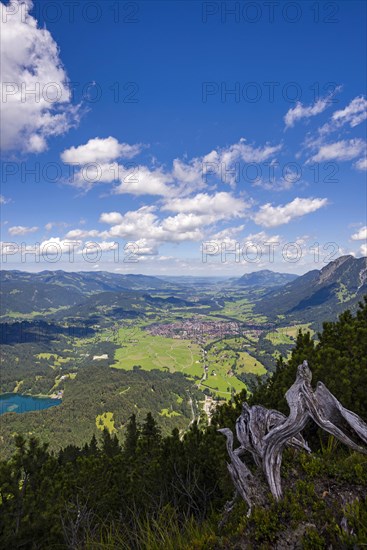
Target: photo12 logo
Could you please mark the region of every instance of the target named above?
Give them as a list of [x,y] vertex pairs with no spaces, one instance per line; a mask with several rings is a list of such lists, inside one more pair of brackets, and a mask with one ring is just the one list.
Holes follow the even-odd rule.
[[337,176],[339,172],[339,165],[335,162],[313,162],[305,165],[292,161],[281,164],[277,161],[273,160],[272,161],[254,162],[233,162],[229,163],[223,162],[213,162],[205,161],[202,165],[202,181],[207,184],[211,177],[215,177],[223,183],[231,185],[232,184],[247,183],[254,186],[258,186],[268,189],[287,189],[306,178],[308,182],[311,176],[312,183],[339,183],[339,179]]
[[68,81],[67,85],[63,85],[58,82],[41,82],[32,80],[32,83],[26,82],[19,82],[5,81],[1,82],[1,102],[4,103],[16,102],[38,104],[44,103],[53,104],[57,104],[64,101],[69,101],[76,102],[83,105],[94,104],[105,98],[112,98],[114,103],[139,103],[139,94],[140,88],[138,83],[131,81],[121,82],[117,81],[100,83],[96,81],[78,82],[80,81]]
[[219,21],[223,24],[252,24],[265,23],[274,24],[281,23],[296,24],[301,22],[310,21],[314,23],[318,23],[335,24],[340,22],[340,4],[337,2],[283,2],[265,1],[261,2],[251,1],[202,1],[201,19],[203,23],[208,24]]
[[60,262],[75,263],[76,257],[85,262],[94,264],[102,260],[104,255],[112,255],[112,263],[135,263],[139,262],[141,252],[138,242],[127,242],[122,246],[117,242],[106,242],[102,243],[94,242],[87,242],[83,244],[81,241],[67,240],[50,240],[42,243],[38,242],[31,244],[27,243],[5,242],[1,242],[1,259],[3,264],[9,263],[10,258],[16,259],[22,263],[36,263],[45,262],[54,264]]
[[73,185],[77,185],[83,182],[90,185],[100,183],[106,181],[118,181],[130,183],[135,183],[139,182],[139,165],[134,162],[125,162],[123,165],[116,162],[106,164],[95,162],[87,162],[83,164],[76,162],[43,162],[27,160],[19,162],[11,161],[4,161],[1,165],[1,182],[5,184],[13,181],[17,183],[37,184],[41,182],[48,183],[60,183]]
[[32,16],[46,24],[66,23],[71,24],[79,24],[82,22],[95,25],[102,22],[112,22],[118,24],[125,23],[129,24],[134,23],[139,23],[140,3],[135,1],[126,1],[119,0],[113,1],[101,0],[97,1],[79,0],[65,0],[61,1],[33,0],[31,11],[28,3],[25,1],[20,2],[11,0],[2,10],[2,22],[6,23],[12,18],[18,18],[20,21],[25,22],[30,11]]
[[329,104],[338,103],[338,99],[336,95],[340,87],[336,82],[331,82],[321,83],[316,81],[311,83],[307,86],[303,86],[299,83],[295,81],[280,82],[280,81],[265,80],[261,82],[257,81],[243,81],[241,79],[228,81],[203,81],[201,87],[201,98],[203,103],[213,103],[213,101],[219,101],[222,103],[248,103],[252,104],[262,102],[273,104],[279,101],[289,104],[293,104],[302,100],[305,93],[311,91],[313,95],[313,101],[316,102],[323,96],[327,96]]
[[227,263],[248,263],[255,264],[259,262],[273,264],[277,259],[276,254],[280,252],[282,261],[294,264],[299,262],[307,256],[311,256],[314,263],[323,263],[327,264],[336,258],[340,250],[339,244],[332,242],[328,242],[322,245],[316,241],[310,246],[306,246],[299,242],[295,241],[284,243],[273,241],[266,241],[261,243],[250,241],[239,242],[217,241],[212,240],[203,242],[201,247],[202,263],[214,262]]

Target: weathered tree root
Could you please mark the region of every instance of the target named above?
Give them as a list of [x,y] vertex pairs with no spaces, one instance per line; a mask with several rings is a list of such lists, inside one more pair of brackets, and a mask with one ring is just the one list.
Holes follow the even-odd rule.
[[367,425],[359,416],[345,408],[320,381],[314,392],[311,386],[312,375],[306,360],[298,367],[296,380],[285,395],[290,411],[288,417],[277,411],[258,406],[249,407],[247,403],[243,403],[243,410],[236,422],[236,434],[241,447],[233,450],[233,432],[227,428],[217,430],[227,436],[227,449],[231,461],[227,466],[237,493],[248,504],[250,516],[252,506],[262,504],[266,490],[258,476],[254,476],[241,458],[247,451],[251,454],[257,466],[262,469],[273,497],[277,500],[282,499],[281,472],[282,455],[285,445],[312,452],[300,433],[310,419],[323,429],[354,450],[367,454]]

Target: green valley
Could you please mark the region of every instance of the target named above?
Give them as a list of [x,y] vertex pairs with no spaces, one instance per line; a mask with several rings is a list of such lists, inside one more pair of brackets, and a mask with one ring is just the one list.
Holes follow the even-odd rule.
[[[1,272],[1,292],[6,299],[2,306],[0,339],[2,346],[0,391],[62,399],[61,406],[20,416],[14,413],[4,415],[2,437],[4,453],[8,453],[14,444],[14,434],[19,432],[36,433],[56,449],[70,443],[81,444],[90,436],[106,428],[120,438],[124,435],[127,418],[134,412],[139,419],[150,410],[166,434],[175,424],[184,432],[194,420],[202,422],[216,402],[227,401],[244,390],[250,395],[274,373],[279,357],[288,358],[301,330],[316,339],[323,319],[333,319],[346,302],[340,299],[340,287],[356,296],[346,303],[353,310],[365,290],[366,283],[356,292],[356,282],[365,263],[349,258],[336,261],[319,272],[297,277],[286,277],[266,271],[238,281],[230,279],[160,278],[128,275],[114,275],[102,272],[90,273],[43,272],[36,274],[6,271]],[[318,300],[306,308],[296,305],[326,284],[328,289],[324,294],[324,318]],[[29,304],[25,296],[35,297]],[[282,307],[276,305],[283,296]],[[315,322],[309,318],[314,311]],[[335,280],[335,290],[329,290]]]

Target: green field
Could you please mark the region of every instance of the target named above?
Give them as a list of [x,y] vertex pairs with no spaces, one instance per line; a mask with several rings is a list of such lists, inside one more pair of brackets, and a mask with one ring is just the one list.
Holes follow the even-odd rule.
[[240,352],[240,356],[237,362],[236,368],[237,372],[242,372],[255,374],[260,376],[266,374],[266,369],[262,363],[248,353],[244,352]]
[[275,346],[280,345],[293,345],[295,342],[298,333],[300,329],[304,332],[310,331],[311,337],[315,332],[309,328],[309,323],[306,324],[299,324],[291,326],[285,327],[281,327],[268,333],[265,337],[268,340]]
[[246,384],[237,378],[237,375],[241,373],[251,373],[259,375],[265,374],[266,370],[264,366],[247,352],[242,350],[246,347],[246,341],[242,338],[228,338],[217,342],[209,348],[206,358],[206,362],[208,369],[208,375],[206,379],[202,381],[199,387],[208,387],[212,392],[224,397],[228,397],[233,391],[238,392],[246,388]]
[[203,373],[201,358],[201,354],[199,346],[188,340],[184,340],[159,336],[154,336],[139,328],[123,328],[118,331],[118,335],[117,344],[122,346],[115,351],[115,362],[111,367],[130,370],[135,366],[140,366],[143,370],[161,369],[166,369],[172,372],[179,371],[194,377],[201,377]]
[[246,388],[246,385],[234,376],[228,376],[220,372],[211,375],[197,386],[201,389],[208,388],[211,392],[217,394],[217,395],[227,399],[231,396],[232,391],[239,392]]
[[290,345],[294,342],[293,341],[289,335],[281,329],[276,329],[274,332],[274,330],[268,333],[265,337],[265,339],[269,340],[274,346],[281,345]]
[[306,323],[304,324],[299,324],[287,327],[285,327],[282,329],[285,334],[291,337],[296,338],[297,334],[300,329],[304,332],[310,332],[311,338],[315,333],[315,331],[310,328],[310,323]]

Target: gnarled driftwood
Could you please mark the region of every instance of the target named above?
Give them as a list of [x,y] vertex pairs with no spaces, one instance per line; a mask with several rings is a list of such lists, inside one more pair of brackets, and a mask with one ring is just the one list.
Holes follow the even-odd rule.
[[351,448],[367,455],[367,425],[358,415],[344,408],[341,404],[320,381],[314,392],[311,386],[312,374],[305,360],[302,365],[298,366],[296,379],[285,395],[290,411],[288,417],[277,411],[258,406],[249,407],[247,403],[243,403],[243,410],[236,422],[236,434],[241,447],[233,450],[233,432],[227,428],[218,430],[227,437],[227,448],[231,461],[228,465],[228,469],[233,481],[236,491],[248,504],[250,514],[252,505],[260,503],[258,495],[263,495],[263,491],[259,486],[260,480],[252,474],[241,458],[247,451],[251,454],[257,466],[263,470],[269,487],[274,498],[278,500],[282,497],[281,474],[282,453],[286,445],[312,452],[300,433],[310,419],[323,429],[337,438]]

